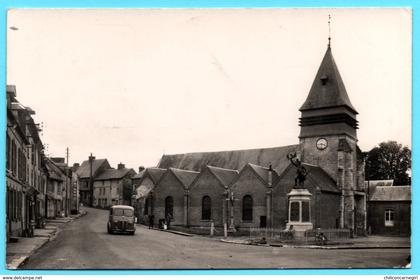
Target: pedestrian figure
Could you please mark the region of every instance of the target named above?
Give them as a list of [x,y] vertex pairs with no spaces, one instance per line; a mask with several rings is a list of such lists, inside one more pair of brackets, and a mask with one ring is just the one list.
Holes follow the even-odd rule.
[[154,215],[150,214],[152,215],[149,215],[149,229],[153,229],[154,227]]
[[167,229],[169,229],[170,223],[172,217],[170,213],[168,213],[166,217],[166,221]]

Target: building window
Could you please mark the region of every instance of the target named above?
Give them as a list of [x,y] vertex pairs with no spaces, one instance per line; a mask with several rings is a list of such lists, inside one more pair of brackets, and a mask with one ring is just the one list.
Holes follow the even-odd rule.
[[204,196],[202,200],[202,220],[210,220],[211,218],[211,198],[208,196]]
[[18,200],[17,195],[17,191],[14,190],[13,193],[13,215],[14,221],[17,221],[17,210],[18,206],[17,204]]
[[253,201],[251,196],[250,195],[246,195],[243,197],[242,214],[242,220],[245,221],[252,221],[253,219]]
[[8,186],[7,189],[7,201],[6,199],[7,203],[7,220],[11,220],[11,192]]
[[16,175],[16,171],[17,167],[16,166],[17,162],[16,155],[16,148],[17,148],[15,143],[13,139],[12,141],[11,147],[12,151],[11,160],[11,165],[12,163],[11,169],[14,175]]
[[385,226],[388,227],[393,227],[394,225],[394,210],[390,209],[386,209],[388,210],[385,210]]
[[168,196],[167,198],[166,196],[165,203],[165,217],[168,217],[170,214],[170,217],[173,217],[173,200],[172,196]]
[[10,169],[10,138],[8,134],[6,136],[6,167],[9,171]]
[[17,171],[17,176],[19,180],[22,180],[22,155],[21,150],[18,146],[17,148],[17,163],[18,161],[17,166],[18,166]]
[[22,207],[23,209],[22,196],[23,198],[22,192],[19,191],[18,194],[18,201],[17,205],[18,209],[17,208],[18,212],[18,219],[20,219],[21,221],[22,217]]

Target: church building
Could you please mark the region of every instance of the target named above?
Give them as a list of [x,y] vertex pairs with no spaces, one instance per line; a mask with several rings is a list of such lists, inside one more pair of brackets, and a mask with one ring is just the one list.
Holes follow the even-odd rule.
[[153,190],[147,194],[149,201],[147,213],[153,213],[155,220],[160,219],[170,212],[175,225],[186,227],[209,227],[211,220],[217,228],[226,224],[231,228],[246,230],[253,227],[285,228],[289,218],[289,201],[288,193],[295,187],[296,168],[289,159],[288,155],[295,154],[307,172],[304,186],[309,192],[311,197],[308,215],[315,228],[346,228],[357,234],[364,234],[366,230],[366,198],[364,184],[364,159],[362,153],[357,145],[358,113],[351,102],[333,57],[330,44],[329,44],[306,100],[300,108],[301,112],[299,142],[295,145],[259,149],[163,155],[157,167],[166,172],[154,185]]

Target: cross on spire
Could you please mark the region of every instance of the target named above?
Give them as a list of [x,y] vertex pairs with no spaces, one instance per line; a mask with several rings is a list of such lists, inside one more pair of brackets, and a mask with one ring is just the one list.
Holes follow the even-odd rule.
[[328,25],[329,29],[328,44],[328,48],[332,47],[331,46],[331,16],[329,13],[328,18],[329,16]]

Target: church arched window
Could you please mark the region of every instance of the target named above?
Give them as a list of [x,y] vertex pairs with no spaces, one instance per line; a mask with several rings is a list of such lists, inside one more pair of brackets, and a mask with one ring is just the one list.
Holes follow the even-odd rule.
[[165,219],[169,214],[173,219],[173,198],[172,196],[168,196],[167,198],[166,196],[165,203]]
[[251,196],[250,195],[246,195],[243,197],[242,206],[242,220],[245,221],[252,221],[253,219],[253,200]]
[[202,199],[202,220],[210,220],[211,218],[211,198],[208,196],[204,196]]

